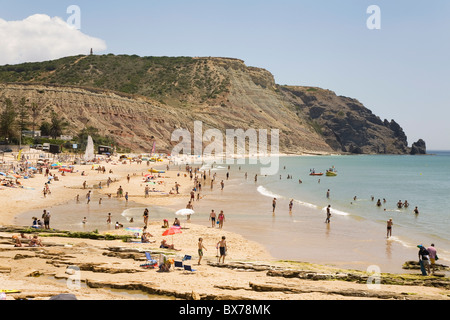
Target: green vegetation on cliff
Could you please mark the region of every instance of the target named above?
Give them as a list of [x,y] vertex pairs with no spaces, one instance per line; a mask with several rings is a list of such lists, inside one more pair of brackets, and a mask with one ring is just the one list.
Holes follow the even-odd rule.
[[197,59],[189,57],[140,57],[136,55],[109,55],[72,56],[51,61],[13,65],[0,66],[0,82],[9,83],[40,83],[98,88],[131,94],[145,96],[157,100],[163,101],[167,98],[183,101],[194,98],[202,100],[213,99],[227,90],[228,83],[227,79],[221,79],[210,70],[207,59]]

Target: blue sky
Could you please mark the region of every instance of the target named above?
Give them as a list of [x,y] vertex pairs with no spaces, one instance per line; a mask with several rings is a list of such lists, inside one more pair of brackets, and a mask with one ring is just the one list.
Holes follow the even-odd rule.
[[[70,15],[66,11],[70,5],[79,5],[81,12],[81,33],[103,40],[106,44],[106,49],[95,53],[134,54],[142,56],[216,56],[240,58],[248,65],[267,69],[273,74],[278,84],[317,86],[335,91],[339,95],[349,96],[357,99],[383,119],[394,119],[402,126],[411,144],[421,138],[425,139],[429,150],[450,149],[450,127],[447,123],[450,118],[450,62],[450,2],[446,0],[422,1],[385,0],[269,1],[199,1],[180,0],[152,1],[62,1],[0,0],[0,19],[8,21],[22,20],[37,13],[60,18],[66,21]],[[381,30],[369,30],[365,24],[370,15],[366,11],[370,5],[379,5],[381,12]]]

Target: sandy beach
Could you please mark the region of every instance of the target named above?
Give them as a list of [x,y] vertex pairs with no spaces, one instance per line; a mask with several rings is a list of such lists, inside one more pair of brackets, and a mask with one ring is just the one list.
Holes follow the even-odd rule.
[[[105,173],[95,170],[92,165],[75,165],[74,173],[67,173],[63,176],[56,170],[50,171],[58,176],[58,181],[52,180],[49,186],[51,193],[44,196],[42,190],[48,178],[41,174],[35,174],[35,178],[19,179],[23,188],[2,187],[0,191],[3,207],[0,217],[0,290],[17,290],[6,295],[6,299],[47,299],[59,293],[74,293],[79,300],[173,299],[219,300],[224,299],[291,300],[388,299],[429,299],[433,300],[450,299],[450,283],[447,277],[422,277],[418,273],[406,275],[380,274],[380,287],[369,285],[371,275],[360,271],[343,269],[303,262],[277,260],[261,245],[227,229],[226,222],[223,229],[213,228],[206,223],[200,224],[186,222],[186,217],[181,217],[181,233],[170,236],[163,236],[162,219],[153,219],[151,212],[147,229],[152,235],[150,243],[126,242],[119,240],[97,240],[85,238],[63,237],[55,233],[38,232],[44,247],[26,247],[27,239],[23,239],[23,247],[15,247],[12,236],[17,235],[19,230],[30,226],[15,223],[17,216],[29,211],[49,209],[69,203],[86,203],[86,194],[91,190],[95,195],[89,205],[99,207],[100,197],[104,206],[111,200],[126,202],[125,196],[117,198],[117,190],[121,185],[124,195],[128,192],[128,201],[143,206],[158,206],[170,208],[183,208],[189,200],[193,182],[182,166],[170,165],[170,170],[160,174],[155,185],[151,184],[158,192],[151,192],[145,197],[145,176],[151,168],[165,169],[169,162],[148,163],[116,160],[99,164],[106,169]],[[146,262],[145,252],[151,252],[152,257],[160,261],[164,258],[174,261],[181,261],[187,254],[193,259],[182,262],[197,270],[192,272],[172,267],[169,272],[159,272],[158,268],[144,268],[140,266]],[[104,212],[105,228],[98,228],[99,234],[122,235],[133,235],[126,227],[143,228],[143,220],[136,218],[134,222],[123,220],[124,228],[116,229],[106,223],[107,212]],[[218,253],[217,244],[222,236],[226,237],[228,249],[225,263],[218,263]],[[198,240],[201,236],[205,248],[202,263],[198,266]],[[162,240],[174,245],[176,250],[159,248]],[[50,228],[54,220],[65,221],[62,217],[51,216]],[[176,182],[180,185],[178,194],[172,194]],[[174,219],[173,215],[167,217],[171,226]],[[86,231],[93,232],[87,220]],[[216,181],[215,188],[220,188],[220,181]],[[113,181],[107,187],[108,177]]]

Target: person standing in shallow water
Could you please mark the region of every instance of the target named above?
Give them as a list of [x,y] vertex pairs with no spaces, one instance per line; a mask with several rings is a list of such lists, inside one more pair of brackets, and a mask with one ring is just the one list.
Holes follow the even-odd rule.
[[273,209],[273,213],[275,213],[276,205],[276,198],[274,198],[272,204]]
[[391,235],[392,237],[392,231],[393,221],[391,217],[387,222],[387,237],[388,239]]
[[212,210],[210,214],[209,220],[210,219],[211,221],[211,225],[212,223],[211,227],[214,228],[215,228],[216,218],[216,214],[214,210]]
[[222,210],[221,210],[218,216],[219,228],[220,229],[222,229],[223,225],[223,223],[225,220],[224,214]]
[[329,224],[330,223],[331,213],[331,205],[328,205],[328,206],[326,210],[327,216],[325,222],[325,223]]

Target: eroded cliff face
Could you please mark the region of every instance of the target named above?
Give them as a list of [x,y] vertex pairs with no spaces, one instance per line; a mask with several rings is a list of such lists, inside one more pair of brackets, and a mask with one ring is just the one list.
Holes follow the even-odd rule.
[[[55,112],[69,123],[65,133],[75,135],[79,133],[82,129],[91,126],[99,129],[99,134],[103,136],[112,136],[120,146],[140,150],[151,150],[152,140],[158,141],[163,149],[168,147],[168,139],[173,128],[181,125],[180,116],[156,103],[143,98],[131,99],[112,92],[93,92],[83,88],[42,85],[27,85],[11,84],[9,85],[0,85],[1,94],[16,101],[22,97],[26,98],[30,104],[35,102],[42,106],[42,109],[49,109]],[[44,121],[50,121],[44,111],[38,120],[38,124]]]
[[[84,128],[90,126],[97,128],[102,136],[112,136],[119,145],[140,152],[150,152],[154,140],[159,152],[170,152],[179,141],[171,141],[172,132],[177,129],[186,129],[194,134],[194,121],[203,121],[203,130],[218,129],[225,133],[225,129],[279,129],[280,153],[320,153],[339,152],[362,153],[408,153],[406,137],[400,126],[393,121],[385,123],[356,100],[337,96],[331,91],[317,88],[278,86],[275,82],[272,74],[264,69],[246,66],[242,60],[227,58],[140,58],[136,56],[72,56],[71,57],[39,64],[0,67],[0,96],[12,98],[14,102],[24,97],[31,103],[36,102],[47,109],[55,111],[70,123],[66,133],[75,135]],[[46,119],[42,116],[37,124]],[[204,146],[210,142],[205,140]]]
[[286,100],[295,105],[301,117],[305,118],[309,118],[312,124],[330,146],[337,151],[359,154],[404,154],[409,152],[407,138],[402,128],[393,120],[389,121],[385,120],[383,121],[358,101],[355,99],[336,95],[333,91],[310,87],[300,87],[284,86],[280,88]]

